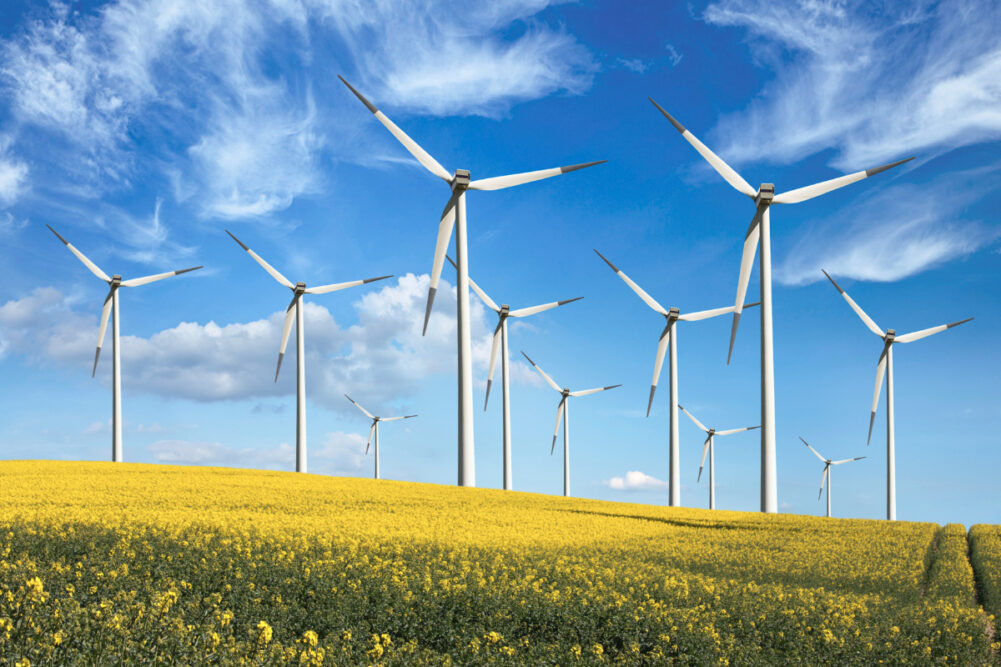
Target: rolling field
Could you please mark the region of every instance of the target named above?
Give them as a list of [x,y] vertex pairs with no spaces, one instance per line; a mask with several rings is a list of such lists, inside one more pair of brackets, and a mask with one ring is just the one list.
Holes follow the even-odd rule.
[[257,664],[737,664],[1000,664],[990,617],[1001,604],[1001,530],[995,526],[974,526],[968,543],[964,527],[667,508],[420,484],[241,470],[103,463],[0,462],[0,664],[232,663]]

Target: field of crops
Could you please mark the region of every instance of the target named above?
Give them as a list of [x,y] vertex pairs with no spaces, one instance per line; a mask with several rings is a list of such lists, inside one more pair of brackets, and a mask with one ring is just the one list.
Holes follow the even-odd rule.
[[[361,664],[769,664],[799,662],[810,664],[999,664],[986,614],[979,608],[963,527],[679,509],[430,485],[265,472],[105,463],[0,462],[0,664],[130,663]],[[1001,536],[996,527],[983,527],[980,556],[998,588]]]

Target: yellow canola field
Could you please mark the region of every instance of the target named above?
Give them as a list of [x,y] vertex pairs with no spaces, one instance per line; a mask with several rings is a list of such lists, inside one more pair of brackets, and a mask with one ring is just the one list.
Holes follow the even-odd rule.
[[223,664],[778,664],[999,664],[986,617],[977,605],[961,527],[670,508],[433,485],[226,469],[79,462],[4,462],[0,464],[0,664],[218,663]]

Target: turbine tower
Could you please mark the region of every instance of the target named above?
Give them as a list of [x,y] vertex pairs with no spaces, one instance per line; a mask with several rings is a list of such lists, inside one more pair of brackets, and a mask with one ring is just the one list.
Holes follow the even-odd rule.
[[[470,278],[468,283],[484,303],[498,315],[499,319],[493,337],[484,405],[484,412],[487,407],[498,350],[501,347],[502,403],[503,446],[503,490],[513,490],[511,453],[509,395],[509,367],[507,317],[522,318],[545,311],[582,299],[581,297],[514,310],[507,304],[498,305]],[[454,268],[456,263],[446,256]]]
[[718,431],[714,428],[708,428],[704,425],[682,406],[678,406],[690,418],[695,425],[707,434],[704,444],[699,468],[698,481],[700,481],[707,454],[708,452],[710,462],[709,469],[709,487],[710,491],[709,500],[709,509],[716,509],[715,496],[715,490],[714,441],[716,436],[723,436],[760,428],[760,426],[754,426]]
[[825,458],[815,449],[800,436],[800,440],[825,464],[820,489],[818,493],[818,501],[823,491],[826,482],[827,490],[826,515],[829,519],[832,516],[831,511],[831,487],[832,483],[830,473],[831,466],[860,460],[867,458],[864,456],[835,461]]
[[605,162],[599,161],[471,181],[469,170],[458,169],[451,175],[429,154],[345,80],[339,75],[340,79],[393,135],[426,169],[449,184],[451,192],[439,222],[423,328],[425,334],[445,257],[454,226],[456,238],[457,287],[458,391],[458,486],[475,486],[475,471],[472,384],[472,357],[469,313],[467,232],[465,190],[498,190],[552,177]]
[[[654,311],[665,317],[666,323],[660,335],[655,361],[653,375],[646,414],[648,418],[661,372],[665,354],[669,349],[669,395],[670,399],[669,418],[669,457],[670,461],[669,504],[676,507],[681,505],[680,451],[678,428],[677,343],[677,329],[675,325],[677,321],[695,321],[712,318],[734,312],[733,306],[683,314],[675,307],[666,309],[637,284],[613,264],[598,251],[594,250],[603,261]],[[744,304],[745,309],[759,304]]]
[[564,426],[563,433],[563,495],[568,498],[570,494],[569,427],[569,398],[589,395],[622,386],[619,384],[585,390],[571,391],[567,388],[560,388],[551,377],[547,374],[522,350],[523,355],[553,389],[561,394],[561,399],[557,408],[557,417],[551,449],[551,456],[554,451],[561,420]]
[[735,171],[651,98],[650,100],[657,108],[695,149],[732,187],[753,200],[755,211],[745,237],[738,281],[727,362],[729,363],[751,271],[759,241],[761,248],[759,268],[761,318],[761,512],[777,513],[777,482],[776,475],[773,334],[771,280],[770,208],[771,204],[787,204],[800,203],[877,174],[909,161],[913,157],[777,194],[772,183],[762,183],[756,191]]
[[392,275],[308,288],[304,282],[293,283],[269,264],[230,232],[226,230],[227,234],[278,282],[293,291],[293,297],[286,311],[274,382],[277,382],[289,336],[293,318],[296,322],[297,339],[296,343],[297,361],[297,425],[296,448],[296,472],[307,473],[306,411],[305,388],[304,321],[304,313],[302,299],[304,294],[324,294],[392,277]]
[[136,287],[202,268],[201,266],[125,280],[119,275],[109,276],[93,262],[52,228],[46,225],[91,272],[111,287],[103,305],[92,373],[92,378],[95,374],[107,327],[109,316],[113,314],[112,318],[112,462],[123,462],[121,403],[121,374],[120,351],[119,310],[118,291],[120,287]]
[[909,343],[949,329],[974,319],[970,317],[962,320],[901,335],[897,335],[894,329],[889,329],[884,332],[833,279],[827,272],[822,271],[871,332],[883,339],[883,347],[878,361],[875,387],[871,409],[867,445],[870,441],[879,398],[885,373],[887,390],[886,400],[887,410],[887,520],[896,520],[894,412],[893,357],[893,345],[897,343]]
[[368,417],[372,420],[368,439],[365,452],[367,456],[374,434],[374,479],[380,479],[379,437],[379,423],[407,419],[417,417],[418,415],[408,415],[396,417],[383,417],[375,416],[370,413],[353,399],[345,393],[345,397]]

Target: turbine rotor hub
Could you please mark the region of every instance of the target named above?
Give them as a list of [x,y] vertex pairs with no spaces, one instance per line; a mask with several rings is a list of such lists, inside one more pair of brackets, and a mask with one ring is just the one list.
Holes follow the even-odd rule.
[[892,343],[895,338],[895,329],[888,329],[884,337],[887,343]]
[[678,320],[680,316],[680,311],[678,307],[673,307],[669,309],[667,317],[668,321]]
[[467,189],[470,183],[470,170],[457,169],[454,174],[452,181],[452,187],[454,191],[463,191]]
[[503,318],[508,316],[510,312],[510,306],[507,304],[502,304],[500,308],[500,316]]
[[307,285],[303,282],[297,282],[294,289],[296,295],[300,295],[304,293]]
[[759,188],[755,201],[756,205],[762,205],[767,206],[771,204],[775,194],[775,189],[774,184],[768,183],[762,183]]
[[118,286],[121,284],[122,280],[122,276],[118,274],[116,274],[112,276],[111,285],[114,286]]

